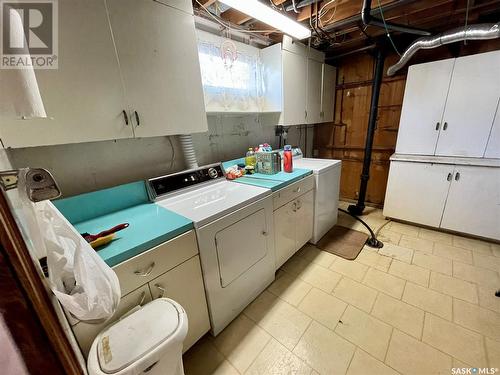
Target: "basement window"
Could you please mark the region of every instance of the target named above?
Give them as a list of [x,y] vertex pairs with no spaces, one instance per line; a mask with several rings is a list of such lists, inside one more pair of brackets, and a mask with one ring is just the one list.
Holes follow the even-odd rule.
[[254,111],[258,110],[259,96],[260,74],[261,65],[258,50],[254,54],[241,50],[236,43],[228,39],[221,39],[213,41],[198,40],[198,50],[203,88],[204,89],[205,103],[208,109],[231,111]]

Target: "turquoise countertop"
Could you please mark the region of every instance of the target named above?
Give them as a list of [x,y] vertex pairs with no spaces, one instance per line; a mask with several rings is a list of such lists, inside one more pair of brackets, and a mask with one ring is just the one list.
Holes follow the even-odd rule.
[[144,182],[137,182],[54,201],[53,203],[80,233],[86,233],[95,234],[121,223],[130,223],[129,227],[116,233],[115,238],[112,242],[98,249],[98,253],[109,266],[113,266],[177,236],[193,228],[193,221],[159,206],[153,203],[149,204]]
[[[232,181],[247,184],[271,189],[273,191],[278,190],[311,174],[312,174],[312,170],[306,169],[294,168],[291,173],[284,172],[282,171],[272,175],[256,173],[238,178]],[[222,163],[224,168],[228,168],[234,165],[245,163],[243,158]]]

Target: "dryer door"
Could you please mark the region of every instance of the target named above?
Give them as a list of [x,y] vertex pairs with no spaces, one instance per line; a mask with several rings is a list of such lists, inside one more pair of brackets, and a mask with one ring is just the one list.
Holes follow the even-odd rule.
[[266,236],[268,236],[265,209],[260,210],[229,226],[220,231],[216,235],[216,248],[222,288],[227,286],[267,255],[268,250]]

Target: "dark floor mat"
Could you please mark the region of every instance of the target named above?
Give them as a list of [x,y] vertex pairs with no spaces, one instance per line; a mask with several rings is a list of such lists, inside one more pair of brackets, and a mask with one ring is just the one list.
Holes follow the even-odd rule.
[[369,237],[368,235],[362,232],[336,225],[328,233],[323,236],[316,246],[320,249],[349,260],[354,260],[358,256]]

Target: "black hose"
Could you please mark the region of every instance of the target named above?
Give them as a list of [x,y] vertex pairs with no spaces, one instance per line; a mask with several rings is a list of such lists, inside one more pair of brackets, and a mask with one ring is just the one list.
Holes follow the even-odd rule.
[[339,208],[338,209],[338,210],[349,215],[360,222],[367,228],[370,233],[370,237],[367,239],[366,244],[371,247],[374,248],[382,248],[384,245],[381,241],[377,239],[375,234],[371,228],[361,219],[357,216],[346,210]]

